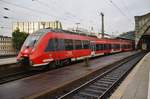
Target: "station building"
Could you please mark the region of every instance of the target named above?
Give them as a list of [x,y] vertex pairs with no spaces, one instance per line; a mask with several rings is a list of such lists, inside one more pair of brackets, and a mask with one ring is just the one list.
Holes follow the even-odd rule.
[[28,21],[24,22],[14,22],[12,25],[12,31],[16,30],[18,28],[21,32],[25,32],[30,34],[40,29],[48,28],[55,29],[62,29],[62,27],[61,22],[57,21],[47,21],[35,22]]
[[13,49],[12,38],[11,37],[5,36],[0,35],[0,57],[3,56],[11,56],[16,55],[16,52],[14,48]]

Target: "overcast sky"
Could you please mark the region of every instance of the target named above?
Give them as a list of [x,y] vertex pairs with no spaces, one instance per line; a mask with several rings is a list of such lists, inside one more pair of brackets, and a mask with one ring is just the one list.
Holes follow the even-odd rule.
[[[0,35],[4,35],[11,36],[12,28],[11,30],[12,24],[12,22],[21,21],[53,21],[57,20],[61,21],[63,26],[66,30],[66,28],[76,27],[75,23],[80,23],[79,27],[81,27],[89,30],[91,26],[93,27],[95,32],[97,32],[101,31],[101,21],[100,12],[103,12],[105,16],[105,33],[117,35],[123,32],[128,32],[126,31],[134,30],[134,16],[139,15],[145,14],[149,12],[150,12],[150,0],[32,0],[0,0],[0,26],[4,27],[5,28],[0,28]],[[8,19],[4,19],[3,16],[7,16],[10,18]],[[3,9],[5,8],[5,7],[11,9],[8,11]]]

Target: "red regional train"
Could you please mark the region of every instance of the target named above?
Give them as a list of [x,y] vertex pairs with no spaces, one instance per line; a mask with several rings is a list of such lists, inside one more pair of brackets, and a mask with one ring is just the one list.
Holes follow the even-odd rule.
[[64,64],[68,64],[72,61],[73,61],[86,58],[87,57],[93,57],[98,56],[104,54],[114,53],[116,52],[127,51],[132,50],[132,42],[128,40],[114,39],[100,39],[95,36],[83,34],[83,33],[78,34],[74,32],[63,30],[42,29],[41,29],[36,32],[29,35],[25,41],[17,57],[17,61],[23,64],[30,64],[30,67],[49,66],[55,66]]

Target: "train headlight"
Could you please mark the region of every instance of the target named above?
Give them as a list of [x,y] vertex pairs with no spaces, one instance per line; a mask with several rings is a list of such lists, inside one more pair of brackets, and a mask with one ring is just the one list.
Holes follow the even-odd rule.
[[29,50],[27,49],[25,49],[24,53],[29,53]]

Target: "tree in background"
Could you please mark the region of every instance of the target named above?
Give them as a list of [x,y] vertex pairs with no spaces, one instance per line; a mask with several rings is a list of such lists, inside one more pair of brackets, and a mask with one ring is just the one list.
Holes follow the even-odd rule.
[[19,32],[21,31],[17,28],[12,34],[12,38],[13,46],[17,51],[18,52],[21,48],[21,47],[25,40],[28,35],[28,34],[24,32]]

